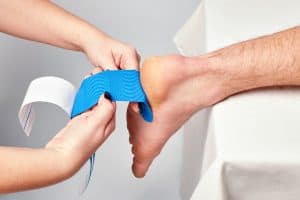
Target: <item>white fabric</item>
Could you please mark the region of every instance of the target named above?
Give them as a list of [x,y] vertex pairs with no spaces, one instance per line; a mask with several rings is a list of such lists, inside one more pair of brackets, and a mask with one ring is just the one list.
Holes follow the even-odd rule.
[[[181,191],[183,199],[202,200],[300,200],[300,125],[299,121],[300,111],[300,90],[295,88],[278,89],[258,90],[236,95],[210,109],[202,111],[193,117],[184,127],[184,142],[182,182]],[[207,0],[202,2],[192,16],[178,33],[175,38],[175,43],[182,54],[189,56],[196,55],[215,50],[237,42],[272,33],[295,26],[300,25],[300,0],[250,0],[246,1],[240,0]]]

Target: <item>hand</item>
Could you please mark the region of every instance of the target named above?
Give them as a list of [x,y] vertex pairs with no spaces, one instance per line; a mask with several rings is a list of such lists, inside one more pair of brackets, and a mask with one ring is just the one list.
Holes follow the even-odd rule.
[[[115,113],[116,107],[115,103],[109,101],[102,95],[99,100],[98,104],[88,111],[70,120],[68,124],[47,144],[45,148],[52,151],[56,152],[58,156],[63,159],[62,165],[65,169],[67,176],[71,176],[75,173],[108,137],[111,134],[115,127]],[[99,71],[99,68],[97,68],[93,71],[95,72]]]
[[97,33],[89,35],[86,40],[82,40],[84,41],[82,45],[83,46],[83,50],[87,56],[90,61],[94,66],[102,68],[103,70],[128,69],[133,69],[138,70],[139,68],[140,57],[135,48],[132,47],[127,44],[121,42],[113,39],[106,35],[98,31]]
[[[91,34],[87,34],[87,39],[83,40],[82,45],[83,50],[92,64],[96,67],[98,67],[104,70],[114,70],[121,69],[126,70],[130,69],[139,70],[140,59],[140,55],[137,53],[136,49],[130,46],[129,45],[113,39],[98,30],[97,29],[96,33]],[[139,112],[138,103],[133,102],[129,103],[129,107],[135,111],[135,112]]]

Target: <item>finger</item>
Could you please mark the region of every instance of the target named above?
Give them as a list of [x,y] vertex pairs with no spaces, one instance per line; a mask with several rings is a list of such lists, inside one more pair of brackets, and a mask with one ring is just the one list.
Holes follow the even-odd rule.
[[130,48],[125,51],[127,52],[123,54],[121,58],[120,67],[122,69],[130,69],[139,70],[140,57],[135,48]]
[[114,115],[109,123],[106,128],[104,132],[104,135],[105,139],[109,137],[113,131],[114,131],[116,122],[115,115],[114,113]]
[[92,71],[92,75],[93,75],[102,71],[103,71],[101,67],[95,67]]
[[113,55],[112,54],[104,57],[103,58],[99,63],[98,67],[100,67],[104,70],[117,70],[118,68],[118,67],[113,58]]
[[140,54],[138,53],[137,52],[138,62],[138,66],[140,64],[141,58]]
[[99,100],[98,103],[98,105],[94,107],[92,111],[94,111],[90,114],[89,118],[91,121],[92,125],[96,128],[101,128],[105,129],[105,128],[110,121],[114,115],[116,107],[115,106],[112,102],[104,97],[104,95],[102,95]]
[[[102,127],[97,130],[97,136],[99,136],[95,139],[99,142],[98,146],[99,146],[104,142],[105,142],[110,135],[111,135],[115,128],[115,112],[109,122],[105,125],[105,128],[102,124]],[[114,104],[116,103],[112,103]],[[114,106],[116,105],[112,105]]]
[[[83,78],[85,79],[93,75],[94,74],[98,73],[102,71],[102,69],[98,67],[95,67],[90,74],[87,75]],[[91,113],[91,109],[92,111],[94,107],[93,106],[90,110],[83,112],[85,113],[80,114],[81,119],[82,118],[87,118]]]
[[83,113],[81,114],[80,115],[81,118],[85,118],[89,117],[92,112],[91,110],[88,110]]
[[85,74],[84,79],[85,79],[93,75],[94,74],[90,73],[86,75]]
[[104,71],[99,67],[95,67],[92,71],[92,72],[85,76],[84,79],[85,79],[93,75],[102,71]]

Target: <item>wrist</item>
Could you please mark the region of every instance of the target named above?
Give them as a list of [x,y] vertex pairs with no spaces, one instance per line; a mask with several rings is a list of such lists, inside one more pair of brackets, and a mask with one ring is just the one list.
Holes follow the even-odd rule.
[[60,181],[64,180],[70,177],[77,171],[75,162],[72,158],[65,150],[57,148],[48,148],[47,146],[43,149],[45,156],[49,159],[51,164],[52,164],[53,169],[55,169],[56,173],[56,178],[59,182]]
[[86,27],[81,29],[81,31],[79,35],[79,40],[78,38],[79,43],[80,51],[86,54],[88,54],[90,48],[96,44],[99,43],[104,43],[105,39],[106,41],[108,37],[107,35],[91,25],[87,25]]

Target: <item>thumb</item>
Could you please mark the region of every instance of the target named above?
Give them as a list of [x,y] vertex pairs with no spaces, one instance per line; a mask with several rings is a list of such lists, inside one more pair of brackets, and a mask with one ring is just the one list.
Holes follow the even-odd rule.
[[123,69],[130,69],[139,70],[140,59],[140,55],[137,52],[135,48],[129,47],[126,51],[121,57],[120,64],[120,68]]
[[103,56],[101,60],[98,63],[96,67],[99,67],[104,70],[114,70],[118,69],[118,68],[117,64],[116,64],[114,59],[112,55],[106,55],[108,56]]
[[91,119],[91,124],[96,128],[103,127],[104,129],[109,122],[110,122],[114,115],[116,108],[115,104],[113,103],[109,100],[104,97],[104,95],[102,95],[99,99],[97,106],[94,107],[90,116],[89,119]]

